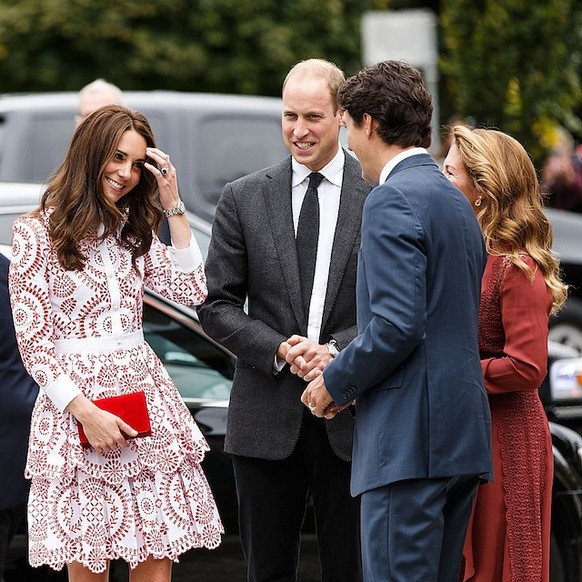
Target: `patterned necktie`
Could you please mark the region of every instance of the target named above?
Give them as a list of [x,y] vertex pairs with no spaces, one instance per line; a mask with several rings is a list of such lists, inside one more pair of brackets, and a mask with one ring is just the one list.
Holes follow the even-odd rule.
[[315,270],[319,230],[319,205],[317,189],[323,179],[322,174],[312,172],[309,176],[309,183],[301,209],[297,228],[296,245],[299,267],[300,281],[305,314],[308,315]]

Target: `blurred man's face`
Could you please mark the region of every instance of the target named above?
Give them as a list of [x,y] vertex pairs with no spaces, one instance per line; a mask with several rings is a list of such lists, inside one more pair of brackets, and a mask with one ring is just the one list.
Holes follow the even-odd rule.
[[77,113],[75,117],[76,125],[77,126],[89,115],[96,110],[106,105],[118,104],[118,99],[116,95],[106,91],[99,92],[87,93],[80,97],[77,110]]

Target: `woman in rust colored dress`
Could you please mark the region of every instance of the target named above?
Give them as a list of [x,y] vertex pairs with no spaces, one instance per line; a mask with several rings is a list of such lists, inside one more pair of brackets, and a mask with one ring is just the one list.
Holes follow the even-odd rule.
[[551,252],[552,236],[551,227],[542,210],[542,200],[534,166],[523,147],[514,139],[499,131],[456,126],[452,130],[452,145],[444,164],[444,172],[473,205],[483,233],[489,256],[483,277],[479,324],[481,362],[492,413],[492,449],[495,481],[479,487],[467,534],[461,580],[488,582],[547,582],[549,578],[549,560],[553,466],[552,443],[547,419],[537,391],[547,372],[548,316],[560,308],[567,295],[567,289],[560,279],[558,262]]

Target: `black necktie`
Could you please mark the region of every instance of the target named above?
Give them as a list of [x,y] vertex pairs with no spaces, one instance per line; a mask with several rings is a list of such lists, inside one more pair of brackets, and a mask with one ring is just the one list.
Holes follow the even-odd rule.
[[312,172],[309,176],[309,183],[301,209],[297,228],[296,243],[303,303],[306,315],[308,315],[314,277],[319,233],[319,206],[317,189],[323,179],[322,174]]

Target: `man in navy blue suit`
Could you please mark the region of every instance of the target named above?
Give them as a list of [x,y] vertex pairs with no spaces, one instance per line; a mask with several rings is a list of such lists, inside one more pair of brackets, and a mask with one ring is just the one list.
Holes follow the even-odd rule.
[[352,496],[361,495],[362,558],[365,582],[457,581],[464,538],[474,495],[479,482],[491,478],[489,406],[483,384],[478,348],[477,327],[481,277],[487,259],[479,227],[468,201],[444,176],[425,148],[430,145],[432,104],[419,72],[403,62],[386,61],[363,69],[339,88],[339,100],[348,134],[348,147],[354,151],[362,165],[364,178],[379,185],[370,193],[364,206],[357,277],[357,306],[358,336],[330,362],[319,377],[310,382],[301,399],[316,416],[332,419],[336,411],[355,401],[356,420],[351,485]]
[[8,276],[9,260],[0,252],[0,402],[0,465],[2,472],[0,483],[0,580],[2,580],[6,558],[7,549],[16,530],[25,516],[28,491],[28,483],[24,478],[24,469],[32,409],[38,393],[38,386],[24,369],[17,346],[8,293]]

